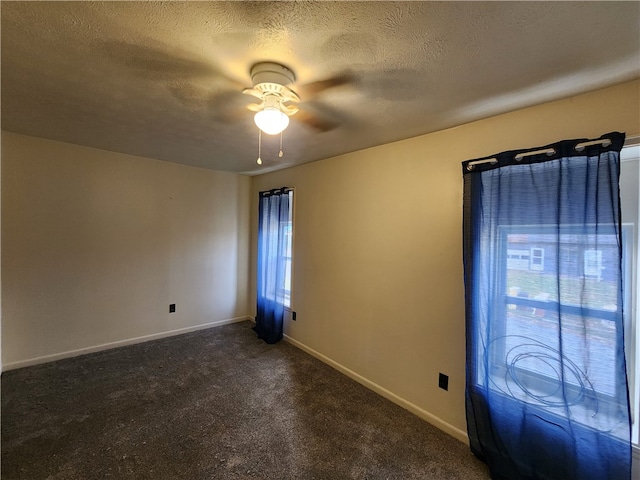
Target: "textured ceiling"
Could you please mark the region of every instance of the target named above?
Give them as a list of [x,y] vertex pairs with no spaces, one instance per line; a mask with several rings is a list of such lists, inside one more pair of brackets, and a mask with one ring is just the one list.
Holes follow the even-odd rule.
[[[201,167],[254,174],[327,157],[446,128],[515,109],[640,77],[640,2],[17,2],[1,1],[1,60],[2,126],[4,130]],[[303,111],[284,133],[284,158],[277,159],[279,137],[263,137],[263,167],[256,165],[258,132],[245,105],[253,99],[239,92],[250,85],[249,68],[258,61],[277,61],[293,69],[297,78],[292,88],[301,96]],[[300,121],[306,113],[335,128],[323,132]],[[325,79],[342,78],[335,87],[323,89]]]

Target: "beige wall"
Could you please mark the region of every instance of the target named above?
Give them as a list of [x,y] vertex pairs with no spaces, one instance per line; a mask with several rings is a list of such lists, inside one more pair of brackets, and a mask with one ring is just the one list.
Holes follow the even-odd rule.
[[[249,277],[249,200],[250,178],[109,152],[4,132],[2,136],[2,357],[6,369],[101,348],[193,329],[199,326],[246,318]],[[169,314],[169,303],[177,304],[177,313]]]
[[[533,147],[569,138],[596,137],[614,130],[640,134],[640,85],[638,81],[486,119],[459,127],[252,178],[252,196],[257,199],[257,191],[286,185],[296,188],[293,290],[293,308],[297,313],[297,321],[287,321],[284,332],[299,345],[461,439],[466,439],[464,408],[465,361],[464,298],[462,253],[462,161],[513,149]],[[438,388],[438,371],[450,376],[448,393]],[[256,225],[256,201],[252,201],[252,225]],[[256,229],[251,236],[254,253]]]

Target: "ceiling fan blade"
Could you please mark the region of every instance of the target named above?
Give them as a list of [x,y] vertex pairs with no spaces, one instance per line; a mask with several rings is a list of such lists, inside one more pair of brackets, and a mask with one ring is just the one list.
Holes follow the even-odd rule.
[[355,76],[350,72],[345,72],[338,75],[325,79],[316,81],[299,86],[298,89],[303,99],[311,97],[328,89],[344,85],[355,84],[356,80]]
[[321,132],[325,132],[333,130],[339,127],[345,127],[353,126],[355,122],[354,118],[350,115],[340,110],[335,109],[324,102],[316,101],[312,100],[298,104],[300,111],[292,117]]
[[108,57],[125,66],[130,68],[142,77],[161,80],[196,77],[215,74],[215,69],[205,63],[189,58],[182,53],[170,52],[170,48],[163,49],[118,41],[107,41],[102,47]]
[[203,61],[187,52],[166,45],[152,46],[147,46],[120,41],[107,41],[102,46],[102,50],[108,58],[128,68],[138,76],[149,80],[170,81],[205,79],[220,82],[224,82],[227,86],[238,89],[243,87],[236,79],[230,77],[214,64],[209,61]]
[[319,115],[306,109],[300,109],[298,113],[291,117],[295,120],[300,122],[312,128],[321,132],[327,132],[336,129],[342,123],[334,119]]
[[178,82],[168,82],[167,88],[178,101],[185,106],[191,108],[196,108],[200,107],[206,103],[206,100],[209,93],[192,85],[191,83],[182,81]]
[[258,112],[262,110],[263,110],[264,102],[260,102],[262,103],[251,103],[247,105],[246,106],[247,109],[253,112]]
[[257,98],[262,98],[262,96],[261,92],[260,92],[254,88],[244,88],[246,89],[242,90],[242,93],[247,95],[251,95]]
[[237,90],[226,90],[210,95],[207,103],[207,107],[215,120],[223,122],[235,122],[245,119],[249,119],[253,116],[247,110],[254,110],[254,106],[259,106],[255,102],[254,98],[242,95]]

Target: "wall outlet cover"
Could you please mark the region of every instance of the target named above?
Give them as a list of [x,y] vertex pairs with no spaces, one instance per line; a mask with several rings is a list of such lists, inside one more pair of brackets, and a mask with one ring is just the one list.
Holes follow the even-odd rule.
[[446,391],[448,391],[448,382],[449,378],[448,375],[442,374],[444,373],[439,373],[439,387],[445,390]]

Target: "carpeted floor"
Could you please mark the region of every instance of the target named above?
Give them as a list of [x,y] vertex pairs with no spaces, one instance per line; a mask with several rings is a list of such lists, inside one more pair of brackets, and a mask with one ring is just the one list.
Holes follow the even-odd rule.
[[490,479],[487,467],[472,455],[467,446],[289,344],[268,345],[256,338],[249,321],[3,373],[2,378],[2,480],[184,479],[405,479]]

